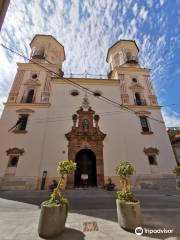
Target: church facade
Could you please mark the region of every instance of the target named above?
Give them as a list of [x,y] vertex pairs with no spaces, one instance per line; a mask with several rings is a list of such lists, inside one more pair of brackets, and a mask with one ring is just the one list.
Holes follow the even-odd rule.
[[138,189],[150,188],[155,189],[175,189],[175,180],[172,174],[172,170],[176,163],[170,142],[153,87],[151,82],[149,69],[143,68],[139,65],[138,55],[139,49],[135,42],[131,40],[121,40],[116,43],[108,50],[107,59],[110,69],[107,79],[79,78],[67,78],[63,76],[62,65],[65,58],[64,48],[52,35],[36,35],[30,43],[31,51],[30,61],[26,63],[17,63],[17,73],[2,114],[0,122],[0,189],[43,189],[48,187],[54,179],[58,179],[56,168],[59,161],[69,159],[77,163],[77,171],[68,177],[66,183],[67,187],[95,186],[102,187],[110,178],[118,187],[119,181],[114,170],[120,162],[127,161],[132,163],[136,171],[133,181],[134,187]]

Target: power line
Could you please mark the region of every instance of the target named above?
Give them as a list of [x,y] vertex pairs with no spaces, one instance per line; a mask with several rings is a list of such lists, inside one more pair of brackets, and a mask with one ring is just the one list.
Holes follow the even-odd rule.
[[[61,121],[72,120],[72,115],[61,116],[59,115],[60,116],[51,117],[45,118],[47,119],[41,118],[37,118],[30,120],[38,123],[45,121],[46,120],[48,120],[48,122],[56,122]],[[116,116],[116,114],[120,114],[122,112],[120,111],[113,111],[109,112],[103,112],[99,113],[97,112],[95,113],[101,116],[111,116],[115,114]]]
[[[60,117],[62,116],[57,117],[45,118],[47,119],[42,118],[32,119],[31,121],[37,122],[37,123],[45,121],[48,119],[50,120],[47,122],[56,122],[61,121],[72,120],[72,116],[68,115],[70,116],[66,115],[68,116],[64,116]],[[112,112],[107,112],[97,113],[98,115],[103,116],[112,116],[114,114],[118,114],[122,112],[119,111],[116,111]]]
[[[52,73],[61,78],[61,75],[52,70],[51,70],[44,66],[39,63],[36,62],[31,59],[30,59],[24,55],[16,51],[11,49],[3,44],[0,44],[2,47],[15,54],[39,66],[47,71],[47,72]],[[136,117],[136,111],[127,107],[113,100],[102,95],[97,98],[98,99],[100,99],[119,108],[123,109],[121,110],[127,110],[125,111],[131,112],[135,114]],[[71,84],[81,88],[82,89],[86,92],[94,96],[94,92],[87,88],[71,80],[66,78],[67,79],[63,79]],[[147,117],[147,118],[164,124],[164,122],[158,119],[148,116]]]
[[171,106],[180,105],[180,102],[176,103],[174,103],[166,105],[162,105],[161,107],[167,107]]

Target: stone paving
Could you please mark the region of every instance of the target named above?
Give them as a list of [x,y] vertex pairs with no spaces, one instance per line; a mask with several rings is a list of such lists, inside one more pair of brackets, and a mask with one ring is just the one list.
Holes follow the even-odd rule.
[[[142,209],[144,223],[146,227],[154,229],[165,227],[170,228],[174,225],[175,232],[174,234],[158,235],[154,235],[138,236],[133,233],[128,232],[119,227],[117,221],[116,210],[115,208],[107,209],[106,205],[100,209],[86,209],[83,207],[80,211],[79,206],[77,209],[71,208],[67,219],[66,228],[63,234],[57,238],[53,238],[53,240],[84,240],[116,240],[151,239],[169,239],[180,240],[180,206],[179,195],[174,195],[174,197],[168,205],[168,199],[166,204],[168,207],[166,212],[164,212],[164,207],[159,213],[158,205],[161,201],[163,204],[164,195],[157,195],[159,202],[156,200],[152,208],[148,208],[154,196],[148,195],[152,197],[147,205],[148,207]],[[9,200],[0,198],[0,240],[39,240],[43,238],[38,237],[37,228],[40,210],[38,205]],[[97,223],[98,231],[83,231],[83,224],[86,222],[93,222]],[[88,193],[84,199],[85,201],[84,205],[88,205],[89,194]],[[111,198],[109,194],[104,193],[103,198],[106,200]],[[82,198],[81,193],[79,193],[76,200]],[[71,193],[67,193],[68,197],[71,197]],[[28,203],[28,193],[26,196],[26,200]],[[90,200],[95,199],[94,194]],[[179,202],[179,209],[177,206]],[[16,194],[10,193],[15,196]],[[172,205],[174,205],[174,210]],[[81,206],[82,202],[80,202]]]
[[[43,239],[38,236],[37,229],[38,221],[40,210],[37,206],[29,204],[8,200],[0,199],[0,208],[1,212],[0,219],[0,240],[36,240]],[[77,240],[81,240],[85,239],[90,240],[101,240],[99,239],[107,240],[114,239],[112,240],[125,239],[139,239],[139,237],[134,234],[122,230],[116,222],[105,220],[101,218],[89,216],[89,212],[91,215],[93,210],[79,211],[75,213],[69,213],[67,221],[66,228],[65,232],[59,237],[52,239],[55,240],[71,240],[69,239]],[[93,222],[93,221],[97,222],[98,227],[99,231],[83,232],[83,223],[86,222]],[[105,214],[114,215],[114,210],[99,210],[100,215]],[[149,239],[144,237],[140,239]]]

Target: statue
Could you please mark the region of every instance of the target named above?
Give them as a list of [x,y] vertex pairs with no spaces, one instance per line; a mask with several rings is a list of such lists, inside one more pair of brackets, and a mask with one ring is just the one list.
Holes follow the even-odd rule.
[[82,123],[82,127],[84,132],[90,131],[89,130],[89,121],[86,119],[84,119]]

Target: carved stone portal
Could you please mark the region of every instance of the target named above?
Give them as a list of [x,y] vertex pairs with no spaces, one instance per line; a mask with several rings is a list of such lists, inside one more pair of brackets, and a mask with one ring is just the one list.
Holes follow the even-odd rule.
[[[100,131],[98,124],[100,118],[98,114],[97,116],[94,111],[89,106],[88,110],[84,110],[81,106],[80,108],[77,112],[77,114],[72,115],[73,125],[72,130],[66,134],[65,135],[68,141],[68,159],[76,161],[76,156],[79,151],[83,149],[90,149],[95,154],[96,158],[96,166],[97,184],[98,186],[103,185],[104,185],[104,174],[103,153],[103,141],[106,136],[107,135]],[[67,182],[67,186],[74,186],[74,174],[68,176]]]

